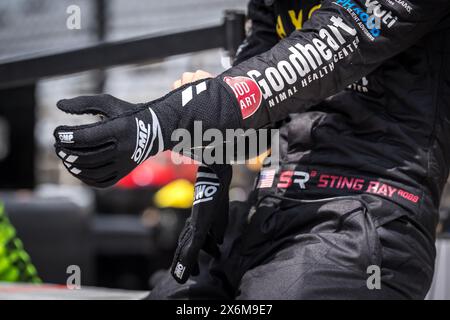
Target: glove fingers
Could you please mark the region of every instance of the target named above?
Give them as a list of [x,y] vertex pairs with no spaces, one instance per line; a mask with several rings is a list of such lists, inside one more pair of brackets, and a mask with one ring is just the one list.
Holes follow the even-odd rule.
[[206,234],[195,230],[191,224],[192,218],[191,216],[186,222],[185,226],[179,237],[177,249],[176,249],[172,263],[171,270],[172,275],[177,282],[182,284],[186,282],[191,274],[198,268],[198,256],[202,245],[201,239],[199,243],[199,237],[206,237]]
[[81,96],[70,99],[64,99],[57,102],[57,107],[61,110],[67,113],[72,114],[99,114],[103,115],[107,117],[113,117],[123,113],[123,109],[127,107],[131,108],[133,105],[129,103],[116,98],[110,95],[106,94],[99,95]]
[[116,171],[116,167],[113,162],[96,168],[88,168],[82,167],[77,164],[67,162],[63,162],[69,172],[75,177],[79,179],[85,183],[91,186],[98,187],[106,187],[110,186],[114,184],[118,181],[118,172]]
[[87,150],[79,149],[70,149],[59,146],[55,146],[56,152],[63,162],[69,164],[74,165],[80,168],[96,168],[107,164],[112,162],[115,157],[116,144],[110,143],[108,144]]
[[[208,232],[214,215],[204,215],[205,211],[200,213],[194,211],[188,221],[187,219],[186,225],[180,235],[177,248],[174,257],[171,269],[171,272],[176,281],[180,283],[185,283],[196,267],[200,250],[205,247],[207,236],[208,238]],[[207,248],[217,256],[220,255],[211,244],[211,246]]]
[[100,182],[108,180],[117,177],[118,173],[114,163],[110,163],[104,166],[100,166],[96,168],[84,168],[66,163],[64,163],[68,170],[78,178],[82,180],[87,180],[95,182]]
[[110,124],[112,122],[102,122],[104,121],[92,124],[77,126],[60,126],[55,129],[54,134],[56,145],[62,147],[72,150],[86,148],[93,148],[112,142],[114,135],[114,131]]

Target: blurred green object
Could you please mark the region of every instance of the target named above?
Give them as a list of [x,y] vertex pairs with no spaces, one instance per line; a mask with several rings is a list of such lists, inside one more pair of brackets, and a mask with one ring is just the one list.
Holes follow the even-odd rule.
[[21,240],[16,237],[16,232],[14,228],[11,224],[4,211],[4,206],[0,201],[0,282],[15,282],[38,283],[42,283],[35,268],[32,264],[29,255],[25,252]]

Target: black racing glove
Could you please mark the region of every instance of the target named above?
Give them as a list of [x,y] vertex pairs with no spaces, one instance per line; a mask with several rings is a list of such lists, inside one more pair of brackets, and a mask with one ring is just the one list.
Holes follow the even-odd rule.
[[[87,184],[96,187],[107,187],[114,184],[149,157],[168,149],[172,149],[179,141],[172,141],[172,133],[177,129],[184,129],[194,137],[195,122],[201,123],[202,131],[213,128],[219,130],[223,133],[228,129],[236,129],[242,126],[242,118],[234,94],[230,88],[226,88],[222,81],[217,79],[202,80],[180,87],[161,98],[145,104],[134,104],[123,101],[109,95],[82,96],[71,99],[60,100],[57,104],[58,108],[67,113],[74,114],[92,114],[104,116],[103,120],[92,124],[77,126],[60,126],[54,131],[56,153],[63,161],[69,172]],[[192,148],[203,147],[211,142],[198,141],[202,145],[196,145],[197,140],[192,139]]]
[[71,99],[62,100],[57,103],[58,108],[65,112],[72,114],[98,114],[104,117],[103,121],[92,124],[77,126],[59,126],[54,133],[56,141],[55,147],[57,155],[62,159],[69,172],[90,186],[103,187],[112,185],[149,157],[164,150],[164,143],[160,124],[158,118],[149,105],[141,104],[135,105],[118,99],[109,95],[98,95],[96,96],[82,96]]
[[198,257],[201,249],[217,259],[220,255],[220,251],[218,245],[222,244],[226,228],[228,224],[228,210],[229,200],[228,191],[232,176],[232,169],[231,165],[217,165],[209,167],[200,166],[198,170],[195,186],[195,195],[191,215],[187,220],[184,228],[179,237],[177,248],[175,252],[171,268],[171,273],[175,280],[180,283],[185,283],[188,279],[190,275],[197,275],[199,271],[198,264]]
[[[172,141],[171,136],[176,128],[184,129],[193,136],[193,148],[203,147],[210,142],[201,140],[199,146],[195,138],[195,122],[200,121],[203,130],[216,129],[223,133],[228,129],[242,128],[242,115],[233,90],[219,78],[208,80],[201,80],[180,88],[159,99],[146,104],[132,104],[107,95],[85,96],[59,101],[57,105],[62,111],[73,114],[98,114],[104,116],[103,120],[93,124],[78,126],[62,126],[55,129],[56,152],[71,173],[89,185],[99,187],[111,186],[149,157],[167,149],[172,149],[179,141]],[[216,257],[219,253],[218,246],[222,241],[227,224],[228,212],[228,188],[231,178],[231,167],[227,165],[213,165],[211,170],[202,166],[199,173],[192,213],[180,238],[174,259],[172,273],[178,282],[185,282],[191,273],[195,273],[199,251],[203,249]]]

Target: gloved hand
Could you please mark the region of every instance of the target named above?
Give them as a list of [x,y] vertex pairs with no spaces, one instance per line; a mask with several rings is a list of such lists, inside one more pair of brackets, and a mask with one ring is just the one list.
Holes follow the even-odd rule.
[[[192,148],[208,146],[209,141],[195,139],[196,123],[200,123],[204,132],[209,129],[219,130],[224,136],[227,129],[237,129],[243,127],[241,110],[232,88],[219,77],[214,79],[202,79],[180,87],[161,98],[146,104],[132,104],[107,95],[85,96],[59,101],[57,105],[62,111],[73,114],[98,114],[105,116],[103,120],[93,124],[78,126],[62,126],[55,129],[56,152],[70,172],[75,176],[91,186],[104,187],[113,185],[147,158],[164,150],[173,148],[179,141],[172,141],[172,135],[176,129],[184,129],[194,138]],[[185,282],[191,273],[195,273],[199,251],[202,249],[214,255],[219,254],[218,245],[222,242],[228,218],[228,189],[231,178],[231,167],[227,165],[212,165],[209,172],[200,171],[192,214],[180,238],[173,262],[172,273],[179,282]]]
[[[59,101],[57,105],[62,111],[72,114],[100,114],[106,118],[98,123],[79,126],[61,126],[55,129],[56,151],[70,172],[87,184],[98,187],[103,187],[112,185],[149,157],[164,150],[163,133],[157,115],[153,109],[155,102],[148,104],[133,104],[120,100],[109,95],[99,95],[95,96],[85,96]],[[197,262],[199,253],[201,249],[214,256],[219,254],[218,244],[222,243],[228,216],[228,190],[232,174],[231,165],[212,165],[211,167],[201,166],[197,174],[196,189],[192,212],[179,239],[179,244],[173,261],[172,272],[176,280],[182,283],[188,280],[189,275],[197,273]]]
[[164,150],[164,143],[159,120],[149,104],[132,104],[121,100],[109,95],[97,95],[93,96],[82,96],[71,99],[60,100],[57,104],[58,108],[67,113],[74,114],[98,114],[104,117],[102,121],[92,124],[77,126],[60,126],[55,129],[54,134],[56,141],[55,146],[57,155],[62,159],[69,172],[87,184],[96,187],[105,187],[113,185],[150,156],[154,155]]
[[[107,95],[82,96],[59,101],[57,105],[62,111],[73,114],[99,114],[105,117],[102,121],[93,124],[78,126],[61,126],[56,129],[54,134],[56,141],[55,148],[58,155],[72,174],[87,184],[97,187],[107,187],[113,185],[146,159],[164,150],[172,149],[179,141],[172,141],[172,135],[176,129],[184,129],[194,137],[195,133],[195,124],[200,123],[204,131],[214,128],[224,133],[228,129],[235,129],[243,127],[238,104],[231,89],[226,87],[219,78],[214,79],[203,79],[184,85],[156,100],[143,104],[132,104]],[[208,141],[200,141],[201,145],[195,144],[197,140],[193,139],[192,149],[208,145]]]
[[187,220],[184,228],[179,237],[177,248],[175,252],[171,268],[171,273],[175,280],[180,283],[185,283],[188,279],[190,275],[197,275],[199,271],[198,264],[198,258],[200,250],[203,250],[212,256],[217,258],[221,255],[218,245],[222,244],[226,228],[228,224],[228,206],[229,202],[228,191],[232,176],[232,169],[230,165],[216,165],[211,167],[200,166],[198,170],[195,186],[195,195],[191,215]]

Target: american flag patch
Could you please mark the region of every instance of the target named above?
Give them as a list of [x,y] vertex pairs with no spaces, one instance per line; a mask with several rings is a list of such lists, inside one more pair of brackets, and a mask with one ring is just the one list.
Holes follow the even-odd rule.
[[269,169],[261,171],[259,180],[257,188],[268,188],[272,187],[276,171],[276,169]]

